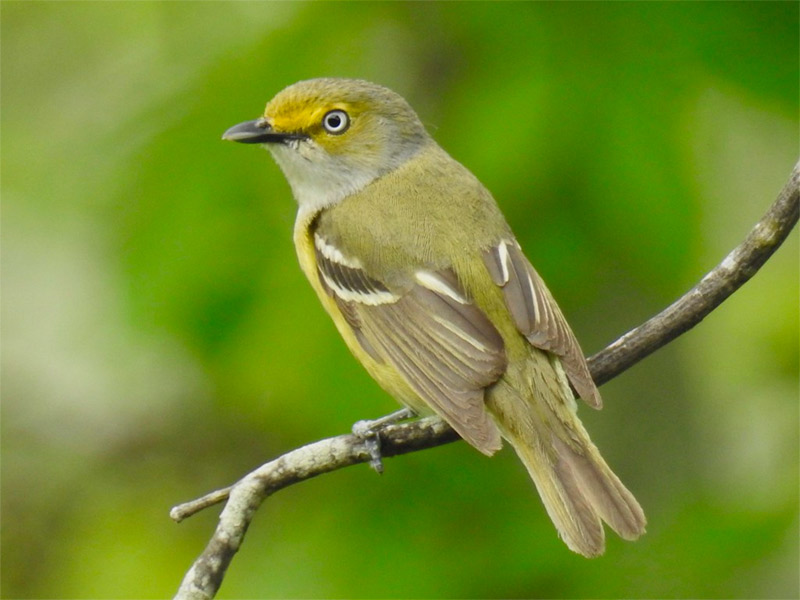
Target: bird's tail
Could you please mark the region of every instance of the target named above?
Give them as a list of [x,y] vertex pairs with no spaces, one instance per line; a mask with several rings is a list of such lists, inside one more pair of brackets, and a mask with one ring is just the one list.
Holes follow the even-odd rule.
[[[556,405],[540,397],[525,401],[512,390],[508,390],[517,398],[511,399],[506,393],[504,399],[490,401],[490,405],[503,435],[512,445],[527,469],[560,536],[571,550],[588,557],[598,556],[603,553],[605,545],[602,521],[606,522],[619,536],[627,540],[634,540],[644,533],[646,521],[643,511],[634,497],[607,465],[577,417],[571,396],[567,402],[558,400]],[[553,392],[545,387],[545,393]]]

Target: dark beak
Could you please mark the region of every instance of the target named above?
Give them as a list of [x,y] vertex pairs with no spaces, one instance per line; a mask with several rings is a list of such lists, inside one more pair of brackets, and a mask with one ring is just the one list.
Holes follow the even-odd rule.
[[279,133],[272,130],[267,120],[263,118],[244,122],[230,128],[223,134],[222,139],[225,140],[251,144],[274,143],[280,143],[295,139],[303,139],[305,136],[299,134]]

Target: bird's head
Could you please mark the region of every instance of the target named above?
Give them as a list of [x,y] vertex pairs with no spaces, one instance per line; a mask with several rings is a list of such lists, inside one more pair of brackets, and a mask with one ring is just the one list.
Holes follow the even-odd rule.
[[358,191],[375,179],[399,167],[431,140],[414,111],[401,96],[384,87],[361,80],[325,78],[302,81],[279,92],[267,105],[261,118],[232,127],[223,135],[223,139],[246,143],[264,144],[271,152],[283,171],[300,205],[324,206],[332,204]]

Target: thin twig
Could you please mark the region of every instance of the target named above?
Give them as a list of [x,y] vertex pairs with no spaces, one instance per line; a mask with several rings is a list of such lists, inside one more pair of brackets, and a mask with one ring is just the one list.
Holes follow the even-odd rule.
[[[598,385],[608,381],[697,324],[756,273],[787,237],[797,222],[800,211],[800,162],[776,200],[743,241],[695,286],[669,307],[640,326],[632,330],[589,359],[590,372]],[[364,439],[351,435],[342,435],[312,443],[289,452],[263,465],[229,488],[222,489],[172,509],[169,516],[179,521],[211,505],[227,500],[214,535],[206,548],[187,573],[176,595],[178,599],[207,600],[213,598],[220,586],[226,569],[240,546],[253,515],[265,498],[283,488],[318,475],[358,463],[370,462],[371,456]],[[380,430],[381,453],[385,458],[445,444],[459,439],[454,431],[441,420],[429,418],[386,427]]]
[[593,379],[600,386],[696,325],[754,275],[783,242],[797,223],[800,206],[800,161],[795,166],[790,177],[773,204],[744,240],[733,250],[695,286],[670,306],[643,324],[627,333],[588,360]]

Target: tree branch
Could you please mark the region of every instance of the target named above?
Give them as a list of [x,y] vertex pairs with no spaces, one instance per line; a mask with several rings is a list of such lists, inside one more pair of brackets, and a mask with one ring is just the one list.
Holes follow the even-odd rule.
[[744,241],[733,250],[695,286],[670,306],[643,324],[627,333],[588,360],[593,378],[598,385],[605,383],[696,325],[754,275],[783,242],[797,223],[800,209],[800,161],[795,166],[789,179],[768,211],[752,229]]
[[[608,381],[697,324],[754,275],[786,238],[797,223],[800,210],[800,163],[798,163],[777,199],[745,239],[695,286],[670,306],[640,326],[632,330],[589,359],[590,372],[598,385]],[[196,500],[174,507],[169,515],[178,522],[207,507],[228,499],[214,534],[206,548],[187,573],[176,595],[180,599],[205,600],[213,598],[220,586],[226,570],[242,542],[249,524],[262,501],[277,490],[321,474],[359,463],[370,462],[371,456],[364,439],[351,435],[340,435],[303,446],[266,463],[229,488],[218,490]],[[440,419],[428,418],[389,426],[380,430],[381,455],[385,457],[396,456],[448,443],[459,439],[453,430]]]

